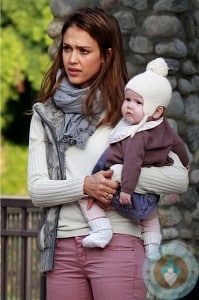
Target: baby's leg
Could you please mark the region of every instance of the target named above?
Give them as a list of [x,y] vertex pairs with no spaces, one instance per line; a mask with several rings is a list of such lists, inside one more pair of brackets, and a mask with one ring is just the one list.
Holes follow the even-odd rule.
[[107,218],[106,217],[104,210],[102,209],[94,202],[91,208],[89,210],[87,206],[88,202],[88,200],[86,199],[82,199],[78,201],[82,212],[91,229],[90,234],[82,240],[82,243],[84,247],[92,248],[94,247],[98,247],[103,248],[109,243],[112,238],[112,230],[109,219]]
[[159,246],[161,242],[162,237],[161,232],[160,221],[159,223],[158,209],[155,209],[153,213],[151,214],[146,218],[141,221],[142,230],[142,234],[144,241],[145,252],[147,257],[148,258],[152,260],[156,260],[160,259]]

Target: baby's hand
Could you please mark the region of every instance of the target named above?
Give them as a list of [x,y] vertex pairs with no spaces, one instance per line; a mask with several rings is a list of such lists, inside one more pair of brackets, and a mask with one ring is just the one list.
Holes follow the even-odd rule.
[[120,195],[120,199],[119,200],[120,204],[125,205],[131,205],[131,195],[123,192],[121,192]]

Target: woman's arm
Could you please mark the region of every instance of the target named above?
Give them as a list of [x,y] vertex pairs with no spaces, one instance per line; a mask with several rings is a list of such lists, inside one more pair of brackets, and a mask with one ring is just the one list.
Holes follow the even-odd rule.
[[[187,190],[189,182],[188,175],[188,171],[182,164],[180,160],[176,154],[172,152],[168,155],[174,160],[174,164],[172,166],[156,167],[146,167],[142,168],[138,183],[136,187],[135,192],[143,194],[149,193],[153,193],[161,195],[162,194],[171,194],[175,193],[179,194],[183,193]],[[116,180],[121,181],[121,175],[122,165],[115,165],[110,168],[115,172],[112,179]]]

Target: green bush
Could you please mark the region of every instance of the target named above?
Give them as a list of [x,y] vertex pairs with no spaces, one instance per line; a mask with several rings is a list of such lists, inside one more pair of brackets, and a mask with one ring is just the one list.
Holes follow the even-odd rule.
[[47,28],[53,17],[50,10],[49,0],[42,0],[38,1],[32,0],[7,0],[2,2],[0,23],[1,25],[0,45],[1,51],[0,96],[1,100],[0,104],[1,108],[1,113],[0,117],[2,142],[1,149],[1,195],[10,195],[27,196],[26,175],[27,177],[27,152],[28,136],[30,117],[25,114],[31,109],[40,86],[43,75],[50,62],[50,58],[48,54],[48,47],[52,42],[47,33]]
[[28,151],[27,146],[22,146],[10,143],[10,142],[3,141],[1,147],[1,195],[11,195],[26,196],[28,195],[26,182],[27,178],[27,161]]

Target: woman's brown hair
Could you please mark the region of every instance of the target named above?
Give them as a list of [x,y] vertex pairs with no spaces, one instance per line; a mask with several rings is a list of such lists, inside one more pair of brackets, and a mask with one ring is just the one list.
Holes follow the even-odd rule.
[[[63,37],[68,28],[74,25],[81,29],[86,31],[97,42],[104,60],[101,68],[95,79],[91,84],[89,93],[84,103],[83,112],[89,117],[93,117],[93,105],[97,90],[99,89],[101,93],[101,100],[100,104],[104,109],[105,113],[103,118],[100,123],[100,125],[105,124],[112,126],[116,124],[121,116],[121,107],[124,97],[124,86],[128,79],[122,42],[121,32],[117,21],[114,16],[106,14],[102,9],[98,8],[90,9],[92,8],[84,8],[86,9],[81,9],[72,14],[65,22],[61,31],[62,39],[52,65],[46,74],[42,83],[38,101],[42,102],[46,102],[49,98],[53,96],[63,77],[66,76],[64,69],[62,60],[63,42]],[[60,77],[56,82],[56,75],[59,68],[63,71]]]

